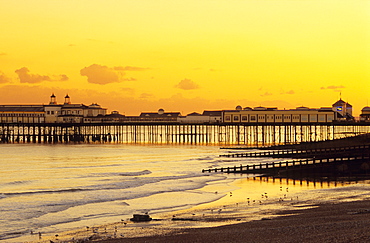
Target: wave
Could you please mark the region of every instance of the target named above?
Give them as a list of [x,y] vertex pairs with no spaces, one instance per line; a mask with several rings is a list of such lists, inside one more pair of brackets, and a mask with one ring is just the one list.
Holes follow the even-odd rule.
[[144,171],[134,172],[129,172],[123,173],[119,173],[120,176],[137,176],[151,174],[152,172],[148,170],[142,170]]
[[94,189],[88,189],[76,188],[72,188],[70,189],[65,189],[53,190],[49,190],[31,191],[22,192],[8,193],[2,193],[0,196],[1,198],[1,195],[6,196],[14,196],[21,195],[38,194],[56,193],[74,192],[83,191],[87,191],[92,190]]
[[[96,192],[100,191],[121,190],[127,189],[140,188],[144,186],[150,186],[158,183],[167,184],[165,183],[171,184],[173,180],[179,180],[199,178],[203,178],[204,182],[201,183],[192,181],[195,184],[201,184],[199,185],[193,185],[197,188],[202,185],[207,181],[214,180],[220,180],[216,177],[212,179],[208,177],[204,177],[204,175],[200,173],[192,173],[184,175],[176,175],[160,177],[146,177],[138,179],[136,176],[151,174],[152,172],[148,170],[144,170],[138,172],[114,173],[118,176],[127,177],[129,178],[121,181],[114,181],[110,183],[102,184],[97,184],[89,186],[72,188],[64,188],[52,190],[40,190],[17,192],[5,192],[0,194],[0,198],[19,196],[31,195],[44,194],[69,193],[80,192]],[[94,175],[98,177],[98,174]],[[128,177],[132,176],[131,178]]]
[[31,182],[29,181],[13,181],[11,182],[5,183],[2,185],[12,185],[25,184]]

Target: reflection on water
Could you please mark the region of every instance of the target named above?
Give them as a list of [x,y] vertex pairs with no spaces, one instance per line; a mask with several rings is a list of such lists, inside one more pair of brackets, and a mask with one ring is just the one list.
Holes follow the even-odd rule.
[[[108,232],[114,233],[114,225],[118,223],[118,234],[130,235],[138,235],[138,229],[158,226],[164,224],[170,228],[189,227],[205,227],[251,220],[271,215],[274,211],[301,205],[317,204],[317,202],[354,200],[368,198],[370,190],[368,181],[309,181],[262,177],[252,177],[245,174],[202,173],[201,169],[209,167],[223,167],[243,163],[263,163],[279,160],[268,158],[219,158],[219,147],[211,146],[190,146],[106,144],[3,144],[2,157],[0,161],[1,168],[0,195],[0,239],[9,242],[21,242],[37,240],[37,234],[31,236],[30,231],[42,233],[45,240],[56,234],[62,235],[63,231],[78,229],[85,237],[92,233],[83,227],[93,227],[105,224]],[[148,211],[153,218],[158,219],[145,225],[133,224],[127,220],[134,213]],[[171,222],[173,214],[188,217],[198,217],[196,222]],[[121,220],[128,222],[124,229]]]

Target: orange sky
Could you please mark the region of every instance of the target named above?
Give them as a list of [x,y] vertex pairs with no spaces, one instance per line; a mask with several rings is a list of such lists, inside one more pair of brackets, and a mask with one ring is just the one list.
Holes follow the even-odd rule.
[[356,116],[364,106],[369,105],[370,80],[370,1],[362,0],[340,1],[260,0],[85,0],[0,0],[0,104],[26,103],[31,104],[48,103],[51,93],[55,93],[58,102],[64,102],[64,96],[68,93],[73,103],[98,103],[110,111],[117,110],[126,115],[137,115],[142,111],[155,111],[162,108],[168,111],[179,111],[183,114],[211,109],[232,109],[238,106],[272,106],[282,108],[294,108],[302,105],[314,108],[331,105],[340,97],[353,105]]

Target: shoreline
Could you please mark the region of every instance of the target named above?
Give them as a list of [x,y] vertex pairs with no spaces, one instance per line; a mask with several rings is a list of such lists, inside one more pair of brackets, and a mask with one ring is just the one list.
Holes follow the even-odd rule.
[[[207,234],[208,231],[213,232],[219,229],[223,231],[223,227],[243,227],[236,225],[257,222],[279,222],[275,220],[285,214],[294,214],[301,213],[302,209],[310,210],[318,205],[333,204],[333,202],[339,202],[345,200],[367,201],[368,197],[361,196],[350,198],[353,188],[361,185],[346,182],[339,185],[333,184],[312,184],[308,185],[295,183],[283,180],[271,181],[244,178],[234,181],[231,185],[239,189],[229,192],[222,192],[225,196],[218,200],[204,204],[193,206],[187,209],[149,215],[154,219],[150,222],[134,223],[127,220],[123,220],[103,225],[93,226],[87,229],[83,228],[67,232],[60,232],[57,237],[50,235],[43,235],[42,239],[37,241],[35,235],[32,242],[79,242],[87,241],[100,242],[132,242],[144,242],[149,239],[152,241],[157,238],[168,237],[180,237],[180,235],[190,234],[186,232],[198,229]],[[324,198],[319,199],[311,196],[314,194],[321,196],[332,189],[342,189],[343,187],[347,193],[343,199],[338,198],[335,191],[330,193]],[[173,216],[181,219],[175,221],[171,220]],[[251,186],[256,194],[250,194]],[[179,239],[171,242],[181,242],[181,239]],[[368,201],[368,207],[370,211],[370,201]],[[267,193],[261,195],[261,191]],[[248,195],[248,201],[245,199]],[[231,234],[226,231],[225,234]],[[348,186],[352,188],[344,188]]]
[[335,203],[328,203],[320,204],[308,209],[288,210],[282,211],[278,213],[278,217],[267,220],[258,220],[230,225],[216,227],[195,229],[183,229],[172,234],[143,237],[114,239],[94,241],[94,242],[105,243],[135,242],[139,243],[144,242],[365,242],[370,240],[370,231],[368,231],[370,224],[370,200]]

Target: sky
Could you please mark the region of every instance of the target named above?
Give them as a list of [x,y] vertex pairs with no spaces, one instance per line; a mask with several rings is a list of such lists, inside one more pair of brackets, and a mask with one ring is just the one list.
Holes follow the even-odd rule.
[[48,104],[52,93],[56,95],[58,103],[63,103],[67,93],[71,98],[71,102],[87,104],[97,103],[111,111],[115,110],[126,115],[138,115],[142,112],[154,112],[161,108],[167,111],[179,111],[184,115],[205,110],[233,109],[238,105],[245,107],[267,106],[289,109],[304,106],[314,108],[329,107],[340,98],[350,103],[353,107],[355,116],[359,114],[362,108],[369,105],[370,91],[370,1],[364,0],[194,0],[0,0],[0,104]]

